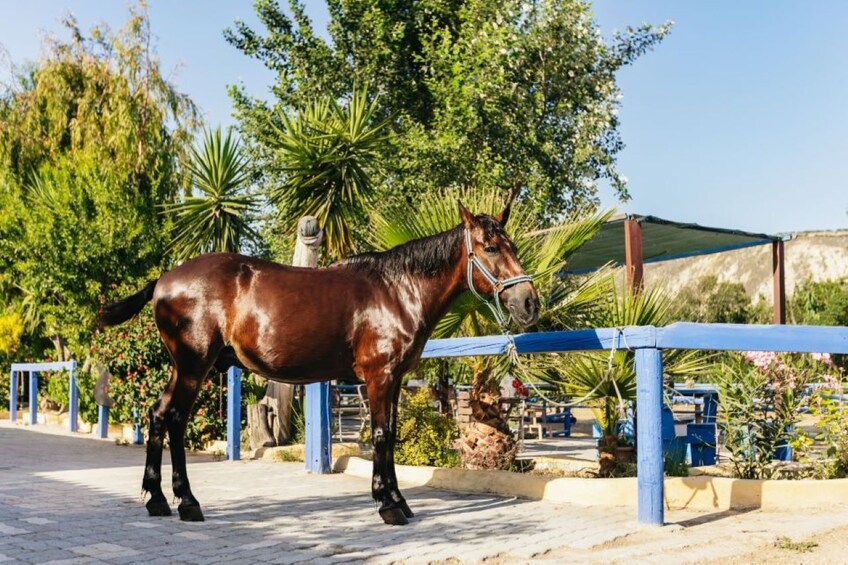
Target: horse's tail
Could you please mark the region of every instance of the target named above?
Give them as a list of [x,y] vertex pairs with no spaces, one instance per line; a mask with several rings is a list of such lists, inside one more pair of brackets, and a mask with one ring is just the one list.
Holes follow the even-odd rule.
[[102,307],[99,311],[96,320],[96,325],[98,329],[123,323],[139,313],[143,308],[152,298],[158,279],[151,281],[140,291],[116,303]]

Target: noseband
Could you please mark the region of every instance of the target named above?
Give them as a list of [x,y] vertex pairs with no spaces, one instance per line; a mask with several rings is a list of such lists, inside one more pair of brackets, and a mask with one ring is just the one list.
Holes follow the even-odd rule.
[[[490,309],[495,318],[503,329],[507,329],[509,321],[508,314],[505,315],[501,305],[500,296],[501,292],[510,287],[523,282],[532,282],[532,276],[524,274],[502,280],[496,278],[492,274],[473,253],[470,231],[466,227],[464,231],[467,254],[468,258],[467,263],[467,279],[469,290]],[[493,296],[494,300],[488,300],[476,290],[473,281],[473,270],[475,266],[493,287]]]

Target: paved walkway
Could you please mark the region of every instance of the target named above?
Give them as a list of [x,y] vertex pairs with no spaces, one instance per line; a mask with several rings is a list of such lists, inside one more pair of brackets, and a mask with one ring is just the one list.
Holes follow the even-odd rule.
[[182,523],[177,517],[149,518],[139,498],[144,449],[58,432],[45,433],[0,422],[0,561],[75,563],[269,562],[276,563],[394,563],[472,562],[507,563],[543,560],[550,562],[682,562],[747,555],[759,544],[771,544],[778,535],[811,535],[848,524],[848,510],[842,509],[791,518],[759,512],[711,515],[675,513],[668,517],[679,524],[650,530],[638,527],[632,508],[569,507],[542,502],[452,493],[425,488],[406,489],[405,493],[417,515],[407,527],[383,526],[370,499],[369,481],[344,475],[319,476],[307,474],[300,463],[238,462],[215,461],[204,455],[189,456],[189,475],[208,521],[201,523]]

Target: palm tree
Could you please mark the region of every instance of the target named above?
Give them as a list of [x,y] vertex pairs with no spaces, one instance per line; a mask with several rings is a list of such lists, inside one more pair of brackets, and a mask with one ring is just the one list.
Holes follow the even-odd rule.
[[293,219],[292,229],[300,217],[307,215],[316,216],[324,233],[324,239],[328,253],[336,259],[356,250],[352,226],[365,217],[365,207],[374,195],[373,173],[378,170],[378,160],[388,141],[388,120],[374,121],[378,106],[376,99],[369,102],[366,91],[356,89],[344,106],[331,99],[311,102],[294,113],[279,112],[280,128],[276,126],[279,164],[286,177],[284,184],[271,190],[271,201],[283,204]]
[[[578,281],[557,277],[572,253],[594,236],[611,213],[593,213],[568,218],[548,229],[538,230],[530,209],[519,201],[512,207],[508,230],[518,249],[518,256],[527,273],[532,273],[542,304],[540,324],[561,323],[561,319],[569,319],[574,323],[588,317],[603,293],[607,279],[603,272]],[[508,357],[476,357],[465,360],[472,370],[472,385],[470,393],[471,423],[461,428],[460,453],[464,466],[476,468],[510,468],[517,446],[507,423],[507,416],[501,408],[499,381],[510,369]],[[413,239],[430,235],[453,228],[458,224],[456,201],[460,199],[474,212],[498,213],[503,206],[504,192],[496,190],[468,190],[448,189],[421,202],[415,209],[402,209],[371,213],[373,245],[379,249],[387,249]],[[434,330],[434,337],[447,337],[455,335],[489,335],[500,331],[489,310],[477,299],[467,292],[444,317]],[[535,360],[527,360],[525,364],[533,366]]]
[[168,245],[176,262],[181,262],[199,254],[214,251],[240,251],[246,242],[255,241],[258,237],[251,224],[257,205],[257,197],[244,191],[250,180],[247,170],[247,160],[237,139],[233,138],[229,129],[224,137],[220,128],[206,132],[201,148],[192,148],[192,157],[187,166],[191,179],[192,191],[199,194],[187,196],[183,201],[166,206],[166,210],[175,216],[174,237]]

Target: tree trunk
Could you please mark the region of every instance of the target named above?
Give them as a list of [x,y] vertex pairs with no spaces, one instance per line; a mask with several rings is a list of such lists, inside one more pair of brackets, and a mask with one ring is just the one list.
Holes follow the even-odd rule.
[[50,337],[53,344],[57,354],[57,361],[62,362],[69,361],[71,358],[71,353],[63,336],[57,334]]
[[486,469],[509,470],[515,459],[517,448],[517,443],[508,425],[509,408],[502,406],[499,386],[491,377],[491,367],[487,367],[476,373],[473,385],[466,399],[465,395],[460,395],[460,437],[458,445],[463,466],[469,469]]
[[263,447],[271,447],[276,445],[275,439],[272,435],[269,427],[268,418],[269,407],[264,404],[251,404],[247,406],[247,415],[248,435],[250,439],[251,449],[257,449]]
[[291,422],[291,416],[292,404],[294,397],[294,387],[291,385],[269,381],[267,387],[265,396],[262,401],[262,404],[267,406],[267,418],[270,429],[276,445],[284,445],[290,442],[292,437]]
[[[292,404],[294,397],[294,385],[269,381],[266,390],[265,396],[260,403],[268,407],[268,420],[272,435],[277,445],[283,445],[290,442],[292,438]],[[323,235],[317,219],[311,216],[305,216],[298,222],[298,234],[292,261],[292,266],[316,268],[317,266]]]

